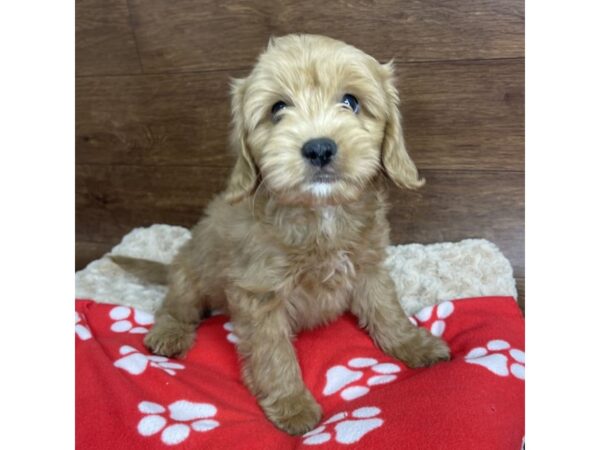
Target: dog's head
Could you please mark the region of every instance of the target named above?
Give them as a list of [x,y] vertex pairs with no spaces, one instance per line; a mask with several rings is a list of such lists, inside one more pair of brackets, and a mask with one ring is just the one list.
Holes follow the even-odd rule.
[[232,87],[232,110],[233,120],[232,143],[237,153],[237,159],[225,195],[227,200],[233,203],[253,193],[257,188],[264,189],[282,201],[290,203],[331,204],[356,199],[375,177],[383,172],[398,186],[416,188],[423,184],[405,147],[401,125],[398,93],[394,85],[392,63],[381,65],[373,58],[356,48],[334,39],[311,35],[291,35],[272,39],[247,79],[234,80]]

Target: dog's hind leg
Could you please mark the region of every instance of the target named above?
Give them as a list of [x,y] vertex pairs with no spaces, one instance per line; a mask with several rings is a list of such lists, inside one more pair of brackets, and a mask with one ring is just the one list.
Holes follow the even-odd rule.
[[156,314],[154,326],[146,336],[143,343],[155,354],[171,357],[179,357],[184,355],[194,342],[197,327],[202,317],[206,304],[207,299],[200,282],[193,279],[187,272],[184,267],[175,265],[171,270],[169,288],[165,301]]

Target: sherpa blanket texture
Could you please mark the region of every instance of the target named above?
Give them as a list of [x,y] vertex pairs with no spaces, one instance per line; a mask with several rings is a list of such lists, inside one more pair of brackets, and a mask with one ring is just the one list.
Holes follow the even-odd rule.
[[[425,306],[433,305],[450,299],[497,295],[516,297],[517,293],[511,265],[495,244],[483,239],[468,239],[455,243],[448,242],[424,245],[420,244],[388,246],[386,265],[395,283],[399,301],[408,314],[413,314]],[[76,273],[76,298],[92,298],[98,301],[130,306],[154,313],[165,297],[167,287],[145,283],[124,271],[106,255],[92,262],[84,269]],[[129,256],[169,263],[177,252],[180,246],[190,238],[190,231],[182,227],[157,224],[144,228],[137,228],[128,233],[117,246],[111,250],[111,254]]]
[[183,359],[175,360],[148,354],[142,339],[153,323],[153,314],[132,307],[81,300],[76,301],[76,443],[79,450],[218,449],[277,450],[302,448],[341,449],[505,450],[521,448],[524,431],[524,319],[513,297],[481,297],[440,303],[420,310],[411,318],[417,326],[426,327],[449,343],[453,359],[425,369],[411,369],[380,351],[351,315],[345,315],[330,325],[299,334],[295,344],[305,383],[323,408],[323,419],[317,427],[303,436],[290,436],[274,427],[267,419],[240,379],[240,366],[235,349],[236,333],[226,316],[219,315],[206,319],[198,328],[196,344]]

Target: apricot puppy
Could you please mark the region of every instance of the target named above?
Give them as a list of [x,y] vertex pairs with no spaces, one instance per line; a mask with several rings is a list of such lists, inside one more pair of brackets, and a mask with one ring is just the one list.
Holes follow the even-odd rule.
[[292,342],[296,332],[328,323],[349,309],[383,351],[415,368],[450,358],[446,343],[411,324],[399,304],[392,279],[383,265],[390,228],[386,219],[385,177],[400,186],[412,189],[423,185],[405,147],[401,127],[398,92],[394,86],[392,63],[382,65],[363,52],[338,40],[312,35],[291,35],[272,39],[247,78],[234,80],[232,87],[232,143],[237,159],[225,191],[216,197],[169,268],[169,292],[144,343],[154,353],[167,356],[182,356],[194,343],[195,331],[204,309],[221,308],[229,313],[239,340],[238,350],[243,362],[243,379],[268,417],[277,427],[291,434],[301,434],[313,428],[321,418],[321,408],[304,385]]

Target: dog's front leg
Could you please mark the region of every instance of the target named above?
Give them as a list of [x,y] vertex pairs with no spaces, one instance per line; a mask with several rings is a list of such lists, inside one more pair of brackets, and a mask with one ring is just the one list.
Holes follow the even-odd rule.
[[240,290],[233,290],[228,293],[231,316],[235,333],[239,339],[237,348],[243,359],[243,377],[247,386],[256,397],[265,414],[277,427],[290,434],[302,434],[314,428],[321,417],[321,408],[304,384],[294,348],[291,341],[292,335],[291,328],[285,313],[283,302],[275,294],[256,295]]
[[410,367],[418,367],[427,366],[442,360],[450,359],[450,352],[446,343],[441,339],[430,334],[426,329],[415,327],[409,320],[399,303],[393,281],[385,268],[381,266],[359,273],[351,305],[351,310],[359,319],[360,325],[368,330],[370,334],[380,348],[386,353],[405,362]]

